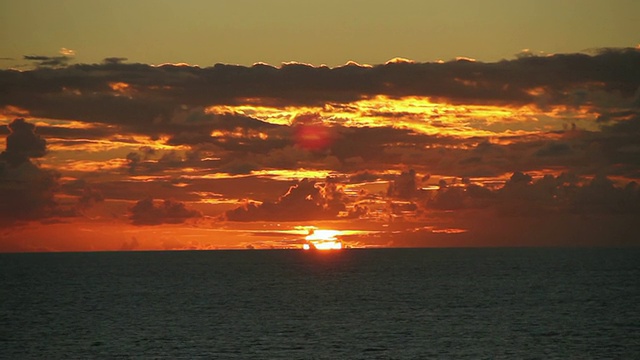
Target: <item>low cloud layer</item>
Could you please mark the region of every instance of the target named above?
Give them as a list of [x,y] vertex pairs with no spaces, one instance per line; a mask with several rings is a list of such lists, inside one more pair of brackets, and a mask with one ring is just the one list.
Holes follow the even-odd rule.
[[611,180],[602,174],[589,179],[584,179],[572,174],[562,174],[558,176],[547,175],[534,180],[530,175],[520,172],[515,172],[503,186],[496,189],[492,189],[476,184],[460,184],[456,186],[443,186],[433,195],[422,202],[428,208],[444,210],[479,209],[492,209],[502,216],[533,216],[568,213],[575,214],[635,214],[640,213],[640,193],[638,185],[634,180],[623,185],[617,185]]
[[138,225],[147,225],[176,224],[183,223],[189,219],[202,217],[202,215],[199,211],[188,209],[184,203],[168,199],[160,202],[156,202],[151,198],[147,198],[137,202],[135,205],[130,208],[130,218],[133,224]]
[[225,212],[226,219],[232,221],[265,221],[269,220],[280,221],[312,220],[331,219],[336,218],[340,212],[346,210],[344,195],[336,185],[329,180],[323,184],[319,184],[311,180],[305,179],[290,187],[286,194],[282,195],[276,202],[264,202],[260,204],[250,202],[241,207]]

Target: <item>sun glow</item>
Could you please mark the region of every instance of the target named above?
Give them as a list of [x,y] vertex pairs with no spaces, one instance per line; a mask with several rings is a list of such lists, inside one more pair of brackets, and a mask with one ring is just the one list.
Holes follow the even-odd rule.
[[337,236],[341,234],[341,232],[336,230],[310,230],[310,234],[305,237],[306,243],[302,245],[304,250],[339,250],[343,248],[342,240],[341,242]]
[[303,247],[304,250],[311,250],[312,248],[316,250],[338,250],[342,249],[342,243],[338,241],[324,241],[320,242],[318,241],[314,241],[316,242],[312,242],[309,244],[304,244]]
[[[337,125],[359,127],[363,126],[372,127],[389,126],[412,129],[421,133],[433,135],[445,135],[467,137],[489,137],[512,129],[515,125],[533,127],[539,126],[538,119],[542,115],[554,118],[566,117],[568,113],[557,114],[557,109],[552,107],[543,111],[533,106],[507,106],[500,104],[453,104],[422,96],[406,96],[398,98],[380,95],[346,103],[328,103],[321,106],[281,106],[265,103],[258,99],[244,99],[245,103],[241,105],[219,105],[208,107],[205,113],[222,115],[227,114],[253,117],[272,124],[289,125],[301,114],[313,114],[319,122],[328,126]],[[303,138],[310,136],[312,141],[321,134],[314,132],[310,134],[302,134]],[[463,86],[477,86],[477,84],[463,80],[459,80]],[[537,94],[540,89],[532,89],[533,94]]]

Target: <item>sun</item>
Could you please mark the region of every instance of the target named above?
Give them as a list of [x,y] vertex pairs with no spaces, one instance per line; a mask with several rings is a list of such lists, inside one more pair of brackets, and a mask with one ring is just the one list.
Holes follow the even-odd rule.
[[341,250],[343,247],[342,241],[338,237],[342,233],[337,230],[315,230],[311,229],[308,234],[305,238],[305,242],[303,245],[303,250],[320,250],[324,251],[329,250]]

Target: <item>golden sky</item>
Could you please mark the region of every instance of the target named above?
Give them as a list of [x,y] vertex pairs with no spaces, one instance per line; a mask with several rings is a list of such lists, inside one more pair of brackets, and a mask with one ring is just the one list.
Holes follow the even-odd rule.
[[445,2],[415,1],[393,2],[357,1],[312,3],[296,1],[226,2],[14,1],[0,5],[0,251],[70,251],[253,248],[300,248],[309,229],[334,230],[348,247],[638,245],[636,220],[640,209],[640,63],[638,4],[632,1]]

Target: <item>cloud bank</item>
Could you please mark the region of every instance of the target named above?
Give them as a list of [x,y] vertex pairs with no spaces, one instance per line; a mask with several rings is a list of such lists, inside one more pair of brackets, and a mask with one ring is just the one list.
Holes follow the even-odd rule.
[[[492,63],[461,60],[439,63],[395,62],[368,67],[351,64],[336,68],[318,67],[296,63],[287,63],[278,68],[260,63],[250,67],[218,64],[206,68],[170,64],[158,66],[125,63],[108,59],[102,64],[78,64],[55,69],[38,69],[27,71],[4,70],[0,72],[0,80],[7,95],[0,104],[32,109],[37,116],[66,117],[65,110],[70,105],[82,112],[89,121],[110,118],[106,115],[125,115],[132,111],[139,113],[138,121],[148,122],[159,116],[166,117],[182,104],[188,107],[246,103],[289,105],[323,105],[327,103],[346,103],[378,95],[393,97],[422,96],[445,100],[450,103],[483,104],[487,103],[548,106],[560,104],[574,106],[590,103],[607,106],[607,94],[615,93],[623,99],[636,101],[640,74],[637,64],[640,59],[640,50],[633,48],[620,49],[602,49],[596,54],[564,54],[524,57]],[[130,117],[122,116],[111,121],[129,121]],[[48,61],[52,59],[34,56],[34,60]]]
[[[125,63],[126,59],[110,58],[99,64],[78,64],[24,71],[0,70],[0,106],[6,114],[23,113],[33,118],[49,121],[74,121],[85,125],[72,128],[59,125],[41,126],[41,133],[58,137],[61,145],[74,145],[77,138],[96,141],[126,136],[146,136],[153,140],[160,139],[167,145],[191,147],[191,167],[212,166],[211,162],[195,161],[213,157],[221,158],[214,171],[244,172],[273,167],[328,167],[340,171],[378,170],[399,164],[417,167],[422,164],[436,172],[460,176],[492,176],[508,172],[568,166],[574,171],[591,174],[604,167],[608,175],[640,176],[637,159],[640,116],[640,49],[601,49],[591,54],[561,54],[546,56],[525,56],[493,63],[459,60],[440,63],[393,62],[374,66],[362,66],[352,63],[334,69],[289,62],[279,67],[259,64],[249,67],[219,64],[209,67],[165,64],[160,66]],[[147,162],[138,164],[138,172],[163,170],[163,166]],[[415,108],[417,103],[426,99],[430,102]],[[306,118],[315,119],[312,124],[303,124]],[[207,155],[197,159],[203,148]]]
[[[334,69],[290,62],[279,67],[261,64],[248,67],[219,64],[209,67],[168,64],[157,66],[129,63],[124,58],[110,58],[99,64],[70,64],[62,59],[34,56],[35,68],[27,71],[0,70],[0,133],[6,136],[5,149],[0,155],[0,212],[5,219],[32,220],[88,214],[96,203],[105,203],[97,218],[126,219],[133,225],[181,224],[205,216],[213,222],[287,221],[296,222],[355,219],[392,228],[402,221],[428,224],[433,214],[451,221],[451,229],[482,227],[481,219],[501,219],[507,224],[515,224],[517,218],[533,219],[635,216],[638,210],[637,180],[640,175],[640,49],[601,49],[589,54],[530,55],[488,64],[465,59],[439,63],[392,62],[367,67],[352,63]],[[463,213],[487,216],[462,218]]]
[[288,188],[290,189],[275,202],[264,202],[260,204],[250,202],[241,207],[225,212],[225,219],[232,221],[266,221],[270,220],[279,221],[318,220],[336,218],[340,212],[346,210],[343,193],[329,178],[323,185],[311,180],[305,179]]
[[146,198],[139,201],[130,208],[130,218],[133,224],[138,225],[147,225],[174,224],[182,223],[192,218],[200,218],[202,215],[199,211],[188,209],[184,203],[168,199],[161,202],[157,203],[151,198]]

